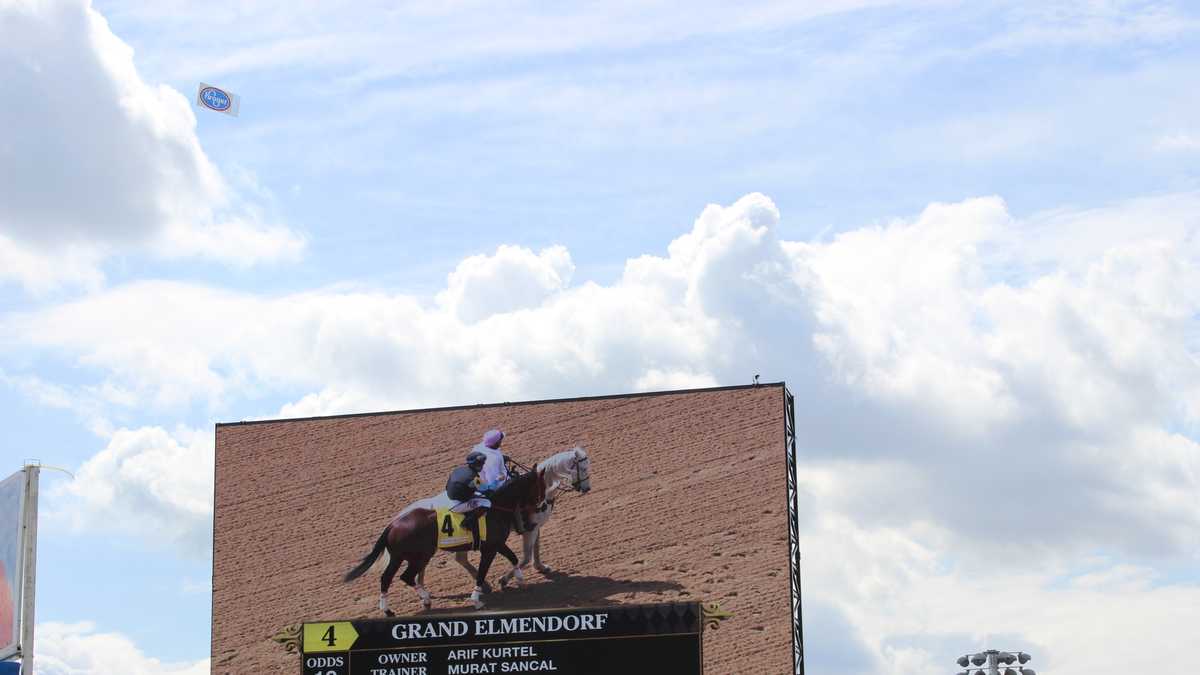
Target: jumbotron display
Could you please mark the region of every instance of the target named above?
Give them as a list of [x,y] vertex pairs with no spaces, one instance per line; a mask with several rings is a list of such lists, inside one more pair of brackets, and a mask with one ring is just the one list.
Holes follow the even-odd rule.
[[212,673],[431,675],[491,672],[622,673],[803,673],[794,482],[795,442],[791,396],[782,383],[217,425],[214,533]]

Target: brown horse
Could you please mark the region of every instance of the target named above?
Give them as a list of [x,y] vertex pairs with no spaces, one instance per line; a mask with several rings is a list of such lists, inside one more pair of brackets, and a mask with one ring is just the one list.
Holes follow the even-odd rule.
[[[355,568],[346,573],[343,580],[348,583],[365,573],[386,549],[389,555],[389,562],[381,576],[379,608],[389,616],[395,615],[388,607],[386,595],[396,573],[406,560],[409,564],[399,579],[416,591],[424,608],[431,608],[431,595],[418,581],[418,577],[437,551],[438,526],[434,509],[410,508],[400,513],[385,528],[377,540],[374,547]],[[518,562],[517,557],[505,543],[513,527],[515,511],[534,505],[539,501],[539,485],[537,472],[530,472],[513,478],[491,495],[492,508],[485,514],[487,536],[480,544],[481,558],[471,599],[477,609],[483,606],[481,599],[488,570],[498,552],[516,566]],[[469,550],[470,543],[449,550]]]

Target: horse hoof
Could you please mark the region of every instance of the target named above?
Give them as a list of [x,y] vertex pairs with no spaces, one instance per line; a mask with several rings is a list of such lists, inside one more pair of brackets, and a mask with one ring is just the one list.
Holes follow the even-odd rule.
[[[489,584],[485,582],[481,587],[482,593],[486,594],[492,592],[492,588]],[[501,585],[503,588],[503,580],[501,580]]]
[[481,600],[477,600],[472,602],[474,609],[478,610],[483,609],[485,605],[484,604]]
[[503,589],[507,587],[508,580],[507,577],[502,576],[499,580],[499,586]]
[[548,575],[552,573],[553,569],[547,566],[541,565],[539,566],[535,566],[535,569],[540,573],[544,575]]
[[432,602],[430,601],[421,602],[423,609],[428,610],[432,608]]
[[385,611],[385,615],[389,617],[395,617],[396,615],[392,610],[388,609],[386,610]]

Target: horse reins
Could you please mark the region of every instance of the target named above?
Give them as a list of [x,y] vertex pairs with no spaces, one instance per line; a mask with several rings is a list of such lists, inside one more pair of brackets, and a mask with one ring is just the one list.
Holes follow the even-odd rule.
[[[580,486],[584,481],[580,465],[591,460],[587,456],[582,459],[575,457],[575,482],[568,484],[559,483],[552,490],[548,490],[543,502],[538,509],[539,511],[544,510],[547,504],[555,503],[560,497],[562,493],[572,492],[581,494]],[[536,471],[536,467],[531,468],[509,457],[508,462],[525,473]]]

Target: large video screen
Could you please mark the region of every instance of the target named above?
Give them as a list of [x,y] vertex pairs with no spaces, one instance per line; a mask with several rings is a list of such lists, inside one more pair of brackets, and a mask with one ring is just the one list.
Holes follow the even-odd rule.
[[[305,623],[307,651],[345,638],[344,626],[369,627],[390,616],[414,619],[403,628],[383,627],[387,638],[446,638],[422,632],[465,627],[536,624],[554,617],[473,622],[461,617],[598,607],[652,606],[662,603],[713,608],[723,619],[702,633],[703,673],[802,673],[794,501],[788,476],[794,465],[790,395],[782,384],[749,386],[311,418],[218,424],[216,431],[212,661],[213,673],[300,673],[300,655],[286,642]],[[507,545],[519,560],[529,554],[523,585],[510,578],[514,567],[499,553],[491,564],[483,593],[453,552],[426,550],[412,542],[431,539],[435,536],[463,547]],[[449,483],[474,476],[472,498],[490,498],[486,513],[444,494]],[[480,515],[490,533],[462,526],[460,510]],[[497,454],[509,457],[507,482],[493,483]],[[465,562],[477,569],[483,552],[469,552]],[[390,571],[395,574],[381,598],[381,578]],[[492,449],[494,454],[467,462],[470,453]],[[415,622],[445,616],[456,620]]]

